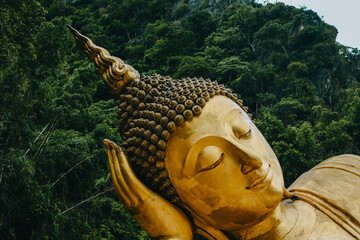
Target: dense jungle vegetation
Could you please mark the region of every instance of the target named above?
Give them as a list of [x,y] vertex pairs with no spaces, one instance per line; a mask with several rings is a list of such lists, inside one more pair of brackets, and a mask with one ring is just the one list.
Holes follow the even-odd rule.
[[159,73],[177,78],[199,76],[223,83],[238,93],[253,114],[256,123],[276,153],[283,168],[286,185],[290,184],[302,173],[328,157],[345,153],[360,154],[360,50],[344,46],[336,42],[337,29],[327,24],[313,11],[289,6],[280,3],[263,6],[254,1],[228,0],[219,1],[205,0],[162,1],[158,0],[51,0],[15,0],[9,1],[1,0],[0,15],[0,183],[0,239],[150,239],[124,210],[112,191],[109,170],[102,139],[108,138],[121,143],[121,138],[117,130],[116,99],[109,94],[102,80],[66,28],[66,24],[70,24],[115,55],[124,59],[143,74]]

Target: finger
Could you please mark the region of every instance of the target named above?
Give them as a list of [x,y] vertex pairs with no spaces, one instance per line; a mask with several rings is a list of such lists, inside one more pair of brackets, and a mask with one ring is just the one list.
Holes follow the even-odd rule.
[[113,156],[112,152],[113,150],[113,146],[112,142],[106,139],[105,141],[104,139],[104,143],[107,148],[107,153],[109,161],[110,170],[112,178],[112,182],[116,193],[119,198],[123,203],[126,206],[130,206],[130,201],[124,192],[118,181],[115,169]]
[[115,147],[119,161],[120,167],[124,180],[137,197],[143,199],[143,201],[145,197],[152,196],[153,192],[148,188],[138,179],[129,163],[125,154],[121,148],[119,147]]
[[114,169],[115,167],[115,172],[117,177],[117,181],[119,185],[122,189],[124,193],[130,200],[134,205],[138,203],[139,199],[139,196],[135,195],[134,190],[133,192],[131,188],[129,188],[128,182],[126,182],[123,176],[124,172],[124,170],[123,172],[119,163],[121,161],[127,161],[127,157],[125,156],[124,155],[124,159],[119,159],[119,157],[117,153],[121,149],[117,146],[112,150]]

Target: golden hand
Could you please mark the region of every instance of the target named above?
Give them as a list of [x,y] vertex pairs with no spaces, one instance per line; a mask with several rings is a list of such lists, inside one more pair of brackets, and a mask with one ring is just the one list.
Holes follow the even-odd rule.
[[107,152],[114,189],[118,197],[130,214],[151,237],[157,239],[179,239],[188,240],[193,239],[193,232],[190,221],[188,219],[181,211],[163,198],[149,189],[138,179],[133,171],[123,150],[115,143],[107,139],[106,138],[103,142],[107,148]]

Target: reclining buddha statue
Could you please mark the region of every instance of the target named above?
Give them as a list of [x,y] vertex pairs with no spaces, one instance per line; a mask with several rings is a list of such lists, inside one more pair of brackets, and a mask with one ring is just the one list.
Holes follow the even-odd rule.
[[140,76],[136,70],[117,57],[111,56],[107,50],[94,44],[91,40],[69,26],[76,39],[85,49],[88,56],[95,64],[97,70],[103,77],[108,87],[119,98],[117,116],[123,141],[120,148],[115,142],[105,139],[113,186],[118,197],[126,209],[147,233],[153,239],[193,239],[195,231],[208,239],[226,240],[240,239],[360,239],[360,157],[353,155],[341,155],[326,160],[302,175],[286,190],[281,167],[273,151],[252,120],[241,100],[227,88],[208,79],[186,78],[179,80],[155,74],[151,76]]

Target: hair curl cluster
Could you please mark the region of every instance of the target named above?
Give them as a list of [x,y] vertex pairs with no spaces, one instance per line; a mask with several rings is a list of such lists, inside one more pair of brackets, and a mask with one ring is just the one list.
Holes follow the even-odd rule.
[[176,130],[181,125],[195,117],[200,115],[205,104],[213,97],[217,95],[223,95],[231,99],[247,112],[247,108],[243,106],[242,100],[238,100],[236,95],[231,93],[231,89],[225,88],[222,84],[218,84],[207,79],[199,78],[186,78],[179,80],[175,80],[168,76],[163,76],[155,74],[151,76],[142,76],[140,80],[135,80],[131,86],[127,87],[119,96],[117,116],[122,133],[124,149],[137,176],[151,189],[167,199],[170,202],[179,206],[181,202],[179,197],[169,178],[165,165],[166,146],[171,136]]

